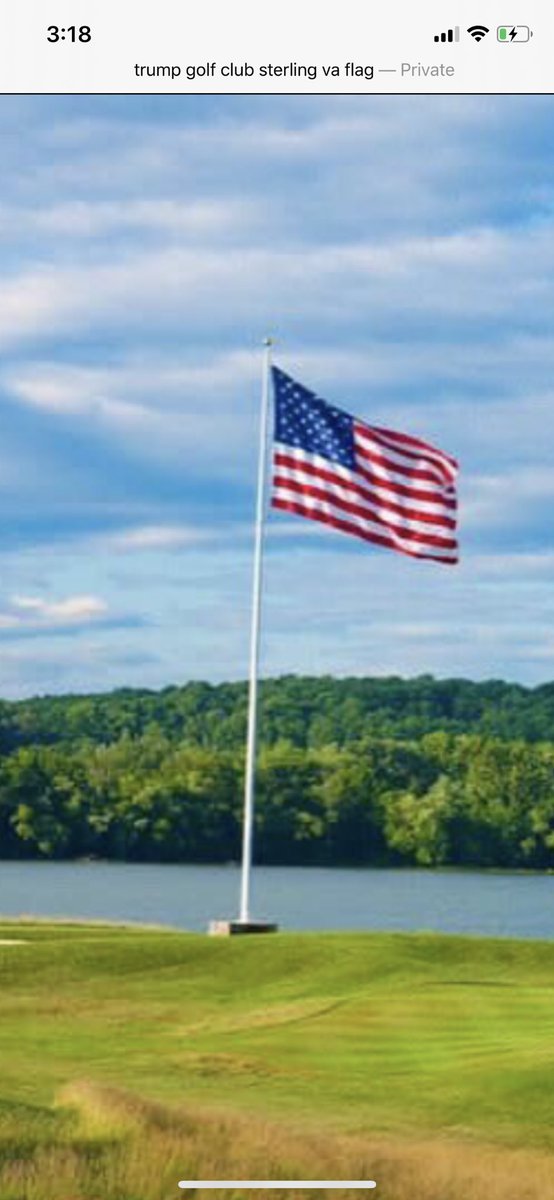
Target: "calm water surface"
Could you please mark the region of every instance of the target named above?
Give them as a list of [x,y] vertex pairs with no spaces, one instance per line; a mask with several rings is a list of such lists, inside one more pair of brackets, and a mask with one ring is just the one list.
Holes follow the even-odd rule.
[[[554,876],[446,871],[257,867],[254,872],[253,916],[277,920],[285,930],[429,930],[523,937],[554,938]],[[196,931],[205,930],[209,919],[237,915],[240,876],[237,866],[154,865],[98,863],[0,862],[0,913],[7,915],[32,915],[161,923]]]

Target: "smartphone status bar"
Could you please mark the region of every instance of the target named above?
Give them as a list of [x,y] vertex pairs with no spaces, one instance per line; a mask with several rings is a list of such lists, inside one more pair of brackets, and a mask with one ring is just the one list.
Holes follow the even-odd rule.
[[232,8],[218,0],[208,0],[198,9],[185,11],[164,0],[153,6],[121,0],[117,6],[102,0],[89,4],[79,0],[24,0],[8,15],[0,52],[0,91],[15,93],[62,92],[137,93],[430,92],[551,92],[550,44],[554,20],[546,5],[532,0],[507,8],[504,0],[486,6],[487,12],[450,10],[446,17],[442,3],[427,4],[424,14],[397,0],[376,15],[358,0],[346,0],[314,19],[313,10],[295,0],[282,0],[278,12],[267,10],[262,20],[254,0],[236,0]]

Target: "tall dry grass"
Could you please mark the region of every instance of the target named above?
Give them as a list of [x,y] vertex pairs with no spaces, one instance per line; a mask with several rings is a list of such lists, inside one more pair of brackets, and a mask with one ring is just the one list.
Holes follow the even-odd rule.
[[[143,1100],[127,1092],[84,1083],[68,1087],[59,1097],[59,1121],[56,1140],[49,1145],[15,1142],[4,1136],[0,1145],[0,1197],[4,1200],[167,1200],[188,1194],[177,1188],[179,1179],[376,1179],[378,1187],[371,1195],[389,1200],[554,1200],[554,1157],[543,1153],[440,1140],[416,1141],[379,1137],[350,1137],[301,1131],[251,1118],[178,1110]],[[206,1197],[253,1200],[268,1196],[261,1191],[243,1192],[205,1192]],[[290,1192],[271,1192],[276,1200],[290,1200]],[[322,1193],[307,1191],[295,1194],[314,1200]],[[336,1191],[328,1195],[341,1198],[348,1192]]]

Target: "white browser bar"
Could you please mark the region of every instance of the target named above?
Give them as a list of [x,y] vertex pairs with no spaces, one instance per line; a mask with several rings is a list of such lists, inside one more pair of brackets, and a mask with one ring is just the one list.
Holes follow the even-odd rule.
[[253,0],[237,0],[231,5],[212,0],[193,7],[162,0],[153,5],[93,0],[87,4],[66,0],[45,4],[43,0],[23,0],[4,17],[4,34],[0,47],[0,91],[16,93],[213,93],[545,93],[553,88],[552,52],[554,20],[550,6],[533,0],[497,0],[470,8],[462,0],[457,4],[427,3],[424,8],[399,0],[376,9],[361,0],[348,0],[314,14],[313,6],[293,0],[282,0],[277,8],[262,8]]

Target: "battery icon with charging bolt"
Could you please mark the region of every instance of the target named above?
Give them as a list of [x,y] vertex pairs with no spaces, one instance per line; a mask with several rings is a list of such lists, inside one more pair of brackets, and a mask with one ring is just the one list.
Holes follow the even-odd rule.
[[516,42],[520,43],[529,41],[533,33],[527,25],[502,25],[497,28],[497,41],[502,42],[511,43]]

